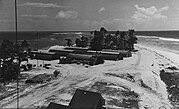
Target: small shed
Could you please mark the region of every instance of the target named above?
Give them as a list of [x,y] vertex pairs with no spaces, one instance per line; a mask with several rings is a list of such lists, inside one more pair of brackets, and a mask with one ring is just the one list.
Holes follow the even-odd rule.
[[101,95],[100,93],[96,92],[87,91],[79,89],[78,88],[75,92],[75,93],[72,98],[68,106],[55,103],[51,102],[48,106],[47,109],[107,109],[103,106],[105,105],[105,100]]
[[87,91],[79,89],[77,89],[71,100],[69,104],[69,107],[73,107],[75,109],[104,109],[103,106],[105,105],[105,101],[103,97],[102,97],[100,93],[96,92]]
[[48,106],[47,109],[73,109],[67,106],[55,103],[51,102]]

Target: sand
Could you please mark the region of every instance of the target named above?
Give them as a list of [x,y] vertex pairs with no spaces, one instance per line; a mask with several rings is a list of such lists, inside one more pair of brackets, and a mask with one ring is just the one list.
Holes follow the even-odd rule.
[[[41,67],[35,68],[30,71],[24,71],[20,73],[25,74],[30,74],[30,76],[46,73],[51,75],[57,69],[59,69],[61,73],[57,78],[49,82],[35,85],[27,85],[22,82],[19,84],[21,85],[20,90],[20,108],[34,108],[43,106],[47,106],[51,102],[55,102],[61,104],[68,105],[74,93],[77,88],[98,92],[100,92],[105,99],[107,108],[117,108],[121,109],[125,108],[142,109],[168,109],[173,108],[168,98],[168,93],[166,88],[166,84],[161,80],[159,71],[169,66],[179,66],[179,55],[171,52],[155,49],[137,44],[135,48],[139,51],[132,53],[132,57],[126,58],[122,60],[116,61],[107,61],[103,64],[92,66],[85,65],[79,64],[58,64],[58,60],[52,61],[45,61],[45,63],[51,64],[50,69],[46,69]],[[8,96],[0,101],[0,106],[2,107],[11,108],[16,107],[16,93],[12,94]],[[6,87],[15,87],[15,83],[11,83]],[[30,60],[30,63],[36,63],[36,60]],[[40,61],[37,63],[41,64],[44,62]]]

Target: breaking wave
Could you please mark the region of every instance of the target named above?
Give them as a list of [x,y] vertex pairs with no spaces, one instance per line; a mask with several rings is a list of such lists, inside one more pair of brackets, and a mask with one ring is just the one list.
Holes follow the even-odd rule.
[[57,33],[52,33],[55,35],[62,35],[71,34],[75,34],[80,35],[84,33],[80,32],[66,32],[68,33],[64,32],[61,32]]
[[179,42],[179,39],[169,38],[159,38],[160,40],[171,41]]
[[84,33],[80,32],[76,32],[73,34],[77,34],[80,35]]
[[69,34],[67,33],[53,33],[54,35],[65,34]]
[[157,39],[166,41],[170,41],[179,42],[179,39],[173,38],[166,38],[155,36],[136,36],[139,38],[154,39]]

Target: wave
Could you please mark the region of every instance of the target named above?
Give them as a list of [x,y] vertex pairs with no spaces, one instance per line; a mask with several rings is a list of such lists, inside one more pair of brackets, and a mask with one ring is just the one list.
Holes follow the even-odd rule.
[[155,36],[141,36],[137,35],[138,38],[142,38],[151,39],[159,39],[159,37]]
[[60,35],[73,34],[80,35],[84,33],[80,32],[70,32],[66,33],[65,32],[61,33],[52,33],[55,35]]
[[84,33],[81,32],[75,32],[74,34],[80,35]]
[[179,39],[169,38],[159,38],[160,40],[171,41],[179,42]]
[[157,39],[167,41],[179,42],[179,39],[173,38],[166,38],[155,36],[136,36],[139,38],[153,39]]
[[69,34],[67,33],[53,33],[54,35],[65,34]]

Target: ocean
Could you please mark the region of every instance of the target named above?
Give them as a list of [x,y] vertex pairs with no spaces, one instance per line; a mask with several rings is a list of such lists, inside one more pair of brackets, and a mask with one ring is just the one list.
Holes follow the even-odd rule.
[[[66,45],[66,40],[64,39],[68,39],[68,38],[72,40],[74,44],[75,39],[79,37],[80,33],[81,34],[87,35],[91,33],[86,31],[85,32],[75,31],[59,31],[61,32],[57,31],[20,31],[22,32],[18,32],[17,37],[18,43],[20,43],[24,40],[27,40],[30,45],[32,49],[42,49],[47,48],[54,45],[58,45],[62,46]],[[15,32],[11,32],[7,31],[5,32],[0,32],[0,43],[2,43],[3,39],[7,39],[15,43],[16,37],[16,36]]]
[[138,38],[138,43],[144,45],[149,46],[155,48],[159,48],[164,49],[168,51],[174,52],[178,54],[179,54],[179,31],[139,31],[141,32],[136,32],[136,34]]
[[[64,39],[71,39],[75,44],[75,39],[80,37],[82,34],[88,37],[90,37],[90,32],[92,31],[19,31],[17,35],[18,43],[20,43],[24,40],[27,40],[30,44],[33,49],[38,49],[47,48],[54,45],[59,45],[63,46],[66,45],[66,40]],[[178,51],[178,52],[175,53],[179,53],[179,35],[179,31],[136,31],[136,35],[138,38],[138,43],[141,44],[153,47],[161,47],[169,50]],[[7,32],[0,32],[0,43],[1,43],[3,39],[8,39],[12,41],[15,41],[16,37],[15,36],[15,32],[9,31],[5,31]],[[115,33],[115,31],[110,31],[110,33]]]

